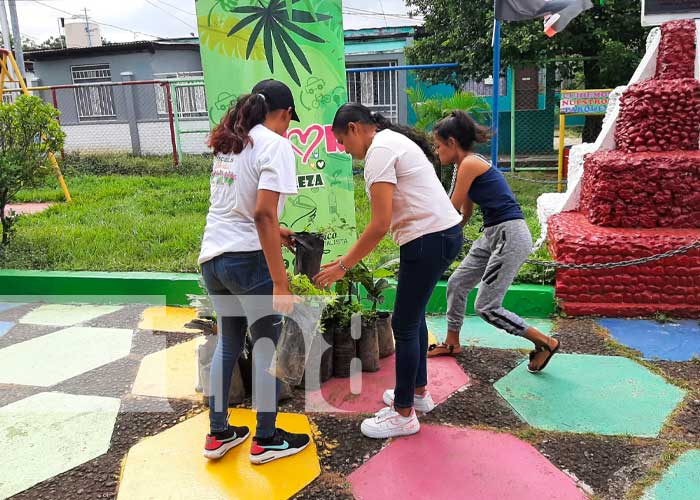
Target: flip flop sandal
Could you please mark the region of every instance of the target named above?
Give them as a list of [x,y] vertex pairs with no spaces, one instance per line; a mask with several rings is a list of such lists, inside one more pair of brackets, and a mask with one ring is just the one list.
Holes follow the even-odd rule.
[[451,345],[444,343],[439,344],[431,344],[428,349],[429,353],[438,349],[446,349],[448,352],[436,353],[433,354],[429,357],[451,356],[455,356],[459,353],[454,352],[455,348],[460,347],[457,345]]
[[530,367],[527,368],[530,373],[538,373],[544,370],[553,356],[557,353],[560,347],[561,343],[558,339],[557,341],[557,345],[553,350],[548,346],[539,346],[534,350],[529,353],[529,358],[531,362],[537,353],[545,352],[549,352],[549,355],[538,369],[534,370],[530,369]]

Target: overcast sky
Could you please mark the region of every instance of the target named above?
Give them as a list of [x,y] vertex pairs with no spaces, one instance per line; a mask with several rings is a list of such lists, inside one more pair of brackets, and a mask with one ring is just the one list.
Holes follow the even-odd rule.
[[[111,42],[123,42],[138,39],[149,39],[148,35],[169,38],[189,36],[196,33],[195,0],[17,0],[20,27],[23,37],[33,38],[37,43],[58,34],[58,18],[79,14],[84,15],[84,8],[88,8],[88,14],[91,19],[99,23],[105,23],[113,26],[101,25],[102,36]],[[416,20],[409,19],[403,0],[344,0],[343,5],[345,29],[350,29],[366,27],[393,26],[416,24]]]

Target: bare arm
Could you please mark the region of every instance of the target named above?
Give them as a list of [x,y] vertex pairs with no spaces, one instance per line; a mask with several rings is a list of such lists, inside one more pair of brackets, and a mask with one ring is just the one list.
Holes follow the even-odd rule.
[[282,257],[281,246],[282,241],[281,238],[279,222],[277,212],[280,194],[276,192],[265,190],[259,190],[258,193],[254,217],[256,226],[262,247],[270,272],[273,282],[276,286],[284,284],[287,285],[287,277]]
[[392,216],[394,184],[383,182],[377,182],[370,187],[371,200],[371,220],[357,241],[345,256],[323,266],[323,270],[313,279],[320,286],[327,287],[341,279],[345,274],[343,267],[350,269],[356,265],[376,247],[389,230]]
[[456,184],[451,199],[453,206],[463,214],[463,225],[471,217],[473,210],[473,203],[469,196],[469,191],[475,179],[487,171],[491,167],[482,161],[472,156],[467,156],[459,166]]
[[282,314],[289,314],[294,310],[294,305],[302,299],[293,296],[289,290],[289,286],[282,256],[281,245],[283,241],[283,235],[279,223],[277,212],[280,193],[263,189],[258,191],[254,219],[261,244],[273,283],[273,309]]
[[462,216],[462,220],[461,225],[463,226],[467,224],[471,217],[473,212],[473,203],[471,199],[467,195],[467,197],[462,206],[461,212]]

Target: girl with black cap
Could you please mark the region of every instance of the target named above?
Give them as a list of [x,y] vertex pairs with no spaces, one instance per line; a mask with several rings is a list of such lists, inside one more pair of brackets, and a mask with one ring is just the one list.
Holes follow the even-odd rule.
[[[199,259],[207,291],[214,301],[241,312],[230,316],[220,314],[220,328],[217,347],[211,364],[210,431],[206,438],[204,456],[215,460],[246,440],[249,434],[248,427],[228,425],[228,397],[234,368],[242,351],[248,326],[253,340],[254,386],[259,394],[254,394],[257,411],[257,427],[250,451],[250,462],[259,464],[295,454],[307,447],[310,442],[309,435],[290,433],[276,427],[277,405],[279,382],[267,372],[274,349],[255,349],[256,342],[263,338],[275,345],[280,332],[281,316],[271,313],[290,314],[297,299],[290,293],[281,251],[281,245],[289,246],[292,232],[278,225],[286,197],[297,193],[295,157],[290,143],[284,136],[291,120],[298,120],[291,91],[286,85],[273,79],[257,83],[251,93],[240,97],[213,131],[209,143],[215,155],[211,179],[210,206]],[[253,303],[257,311],[254,318],[248,305]]]

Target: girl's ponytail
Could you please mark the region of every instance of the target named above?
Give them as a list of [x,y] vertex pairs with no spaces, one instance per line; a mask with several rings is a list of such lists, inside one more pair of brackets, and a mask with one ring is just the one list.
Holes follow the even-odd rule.
[[475,143],[485,143],[489,141],[491,137],[491,133],[490,129],[476,123],[470,115],[460,110],[456,110],[436,124],[434,128],[434,133],[442,139],[446,141],[450,138],[454,138],[464,151],[471,151]]
[[268,107],[265,98],[262,94],[247,94],[239,97],[234,106],[228,112],[212,132],[209,141],[209,145],[213,150],[215,154],[221,153],[226,154],[240,154],[248,144],[252,144],[252,140],[249,135],[251,129],[257,125],[264,123],[268,111]]

